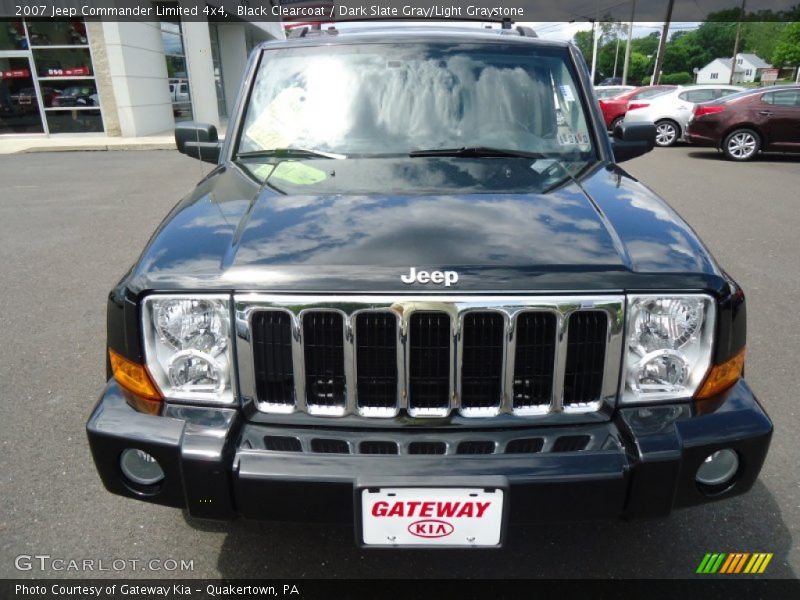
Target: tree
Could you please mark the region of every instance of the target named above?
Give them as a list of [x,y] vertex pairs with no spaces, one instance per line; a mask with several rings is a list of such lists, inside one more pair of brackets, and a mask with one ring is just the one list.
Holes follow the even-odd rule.
[[774,54],[774,52],[781,37],[788,24],[787,22],[765,21],[749,22],[743,24],[742,36],[744,51],[755,54],[764,60],[769,62]]
[[777,67],[786,66],[800,66],[800,21],[787,24],[776,44],[772,57],[772,64]]
[[582,53],[587,64],[590,64],[591,60],[592,46],[592,32],[590,31],[580,31],[576,32],[573,38],[573,42]]
[[644,82],[644,79],[650,75],[652,71],[654,63],[652,59],[641,53],[632,51],[630,56],[629,71],[628,75],[631,82]]

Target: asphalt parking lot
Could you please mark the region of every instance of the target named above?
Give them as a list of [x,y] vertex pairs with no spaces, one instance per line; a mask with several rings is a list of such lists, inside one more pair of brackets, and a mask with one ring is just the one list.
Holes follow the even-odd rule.
[[[769,157],[746,165],[727,162],[713,151],[682,147],[658,150],[628,163],[629,171],[665,197],[698,232],[719,261],[745,288],[749,302],[748,379],[775,422],[776,433],[760,480],[749,494],[721,503],[679,511],[662,520],[515,526],[505,549],[498,551],[452,551],[364,552],[355,547],[350,526],[238,522],[194,528],[175,510],[108,495],[94,471],[83,426],[104,383],[105,303],[107,292],[134,260],[160,219],[209,167],[171,151],[27,154],[6,156],[0,160],[0,400],[0,489],[0,577],[87,576],[294,577],[460,577],[691,577],[705,552],[774,552],[766,577],[796,577],[800,569],[800,406],[795,395],[800,339],[800,157]],[[15,569],[15,556],[48,555],[53,558],[123,560],[128,564],[119,572],[90,573]],[[193,560],[192,571],[143,571],[142,564],[151,559]],[[134,571],[131,560],[142,561]]]

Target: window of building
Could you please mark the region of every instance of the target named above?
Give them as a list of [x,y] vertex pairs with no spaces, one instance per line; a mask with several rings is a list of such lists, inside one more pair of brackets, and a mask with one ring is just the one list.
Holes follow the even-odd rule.
[[[102,132],[104,128],[88,36],[83,19],[59,21],[44,19],[17,20],[0,21],[0,68],[4,71],[0,88],[0,110],[16,124],[0,128],[0,133],[18,132],[67,133]],[[11,68],[3,69],[7,65]]]
[[14,19],[0,22],[0,51],[21,50],[28,50],[27,36],[25,32],[25,28],[21,19]]
[[710,74],[710,79],[715,80],[717,80],[719,76],[719,74],[715,72]]
[[222,70],[218,28],[216,24],[209,24],[209,32],[214,75],[219,117],[224,118],[228,117],[225,95],[224,82]]
[[162,20],[160,24],[161,34],[164,47],[168,78],[169,91],[173,109],[173,114],[176,122],[181,121],[191,120],[193,116],[189,79],[180,22],[176,20]]
[[743,64],[743,60],[742,58],[738,58],[737,61],[737,65],[741,65]]
[[38,98],[33,77],[33,71],[29,57],[4,57],[0,54],[0,134],[20,134],[41,133],[45,132]]
[[745,75],[748,76],[752,75],[752,69],[748,69],[745,71]]

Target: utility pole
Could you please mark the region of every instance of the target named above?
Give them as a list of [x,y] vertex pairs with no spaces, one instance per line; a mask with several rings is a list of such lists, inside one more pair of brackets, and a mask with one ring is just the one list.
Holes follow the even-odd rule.
[[619,52],[620,40],[617,36],[616,45],[615,58],[613,72],[613,78],[616,78],[617,72],[618,58]]
[[674,4],[674,0],[669,0],[666,12],[665,21],[662,30],[661,38],[660,38],[653,75],[651,79],[651,85],[656,85],[660,78],[660,71],[663,60],[667,38],[669,31]]
[[597,27],[599,20],[599,0],[596,0],[596,12],[594,20],[592,20],[593,46],[592,56],[591,75],[592,85],[595,85],[595,80],[598,45],[598,36]]
[[597,20],[592,20],[592,29],[593,47],[592,51],[591,72],[591,79],[593,86],[595,82],[596,65],[597,61],[598,41],[598,37],[596,29],[597,25]]
[[627,85],[627,79],[629,67],[631,49],[633,25],[635,17],[636,4],[636,0],[632,0],[631,20],[628,26],[628,33],[623,68],[622,85]]
[[728,83],[732,85],[734,82],[734,76],[735,76],[737,56],[739,49],[740,38],[742,22],[744,18],[745,14],[746,0],[742,0],[741,10],[737,26],[733,54],[731,61],[731,69]]

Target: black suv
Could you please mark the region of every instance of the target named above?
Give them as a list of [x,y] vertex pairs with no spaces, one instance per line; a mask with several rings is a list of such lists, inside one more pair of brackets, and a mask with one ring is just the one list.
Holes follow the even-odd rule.
[[608,137],[581,55],[572,45],[539,40],[526,29],[499,29],[376,29],[347,34],[304,30],[294,39],[266,43],[254,50],[224,143],[211,125],[183,123],[175,133],[179,151],[217,165],[161,224],[140,258],[109,295],[107,385],[86,426],[96,466],[109,492],[184,509],[193,517],[354,521],[357,543],[366,546],[501,546],[508,523],[519,520],[658,516],[680,507],[731,497],[751,488],[767,453],[773,426],[743,378],[746,303],[741,288],[719,267],[692,230],[666,203],[616,164],[653,148],[653,125],[621,127]]

